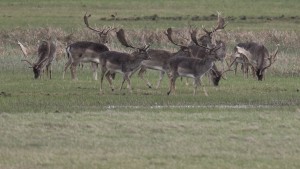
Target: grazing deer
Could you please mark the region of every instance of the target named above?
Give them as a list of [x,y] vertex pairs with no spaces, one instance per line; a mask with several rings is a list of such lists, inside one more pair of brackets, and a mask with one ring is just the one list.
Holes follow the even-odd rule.
[[[33,70],[35,79],[39,78],[46,67],[46,72],[47,76],[49,75],[50,80],[52,77],[52,67],[51,65],[56,56],[56,41],[54,40],[50,40],[48,41],[41,41],[38,48],[38,58],[36,62],[34,63],[33,63],[26,59],[25,60],[21,60],[27,62]],[[19,42],[18,42],[24,55],[28,58],[26,48]]]
[[235,46],[234,51],[234,53],[232,54],[230,59],[231,61],[234,60],[233,64],[235,65],[234,68],[235,76],[237,73],[238,65],[241,64],[241,68],[242,72],[244,78],[248,78],[249,70],[249,66],[252,70],[252,73],[254,78],[256,77],[255,72],[251,66],[247,61],[247,60],[246,56],[242,54],[237,52],[237,48]]
[[[193,57],[192,58],[184,57],[174,57],[169,60],[169,74],[168,72],[170,82],[170,86],[169,90],[167,94],[169,95],[172,91],[175,91],[175,82],[178,76],[182,76],[194,78],[194,90],[193,94],[195,95],[198,85],[201,85],[201,79],[203,75],[209,71],[216,77],[217,73],[216,68],[214,62],[218,60],[223,60],[226,54],[226,45],[222,42],[218,42],[212,49],[206,46],[212,46],[211,41],[211,36],[212,32],[214,32],[219,29],[223,29],[225,27],[224,20],[218,18],[218,24],[216,28],[211,32],[206,34],[210,36],[200,43],[198,43],[196,36],[197,32],[195,31],[191,32],[191,38],[195,45],[188,46],[191,52]],[[207,92],[203,86],[204,93],[207,97]],[[230,70],[230,69],[223,71],[219,77],[224,73]],[[220,80],[218,79],[216,83]],[[210,41],[208,42],[208,38]]]
[[237,58],[240,55],[244,56],[244,62],[246,66],[249,64],[254,71],[256,75],[258,80],[260,81],[264,78],[264,74],[265,70],[271,66],[276,60],[276,56],[278,52],[279,46],[280,45],[275,45],[277,46],[274,52],[274,54],[270,55],[266,47],[263,45],[253,42],[248,42],[244,43],[240,43],[234,48],[235,54],[234,54]]
[[[177,57],[171,58],[169,61],[168,75],[169,75],[169,86],[168,96],[173,90],[175,93],[175,83],[177,78],[180,77],[189,77],[194,79],[194,90],[193,95],[197,94],[196,93],[196,90],[199,85],[201,85],[201,80],[202,76],[210,70],[211,70],[213,66],[215,61],[220,59],[216,53],[216,48],[211,48],[213,49],[207,49],[204,59],[184,57],[179,56]],[[203,85],[203,89],[206,96],[208,96],[208,95]]]
[[[200,37],[198,41],[197,36],[197,31],[196,29],[191,31],[190,32],[191,39],[193,43],[188,46],[190,53],[191,51],[191,56],[201,59],[205,59],[207,57],[206,52],[207,54],[207,47],[212,48],[212,47],[216,49],[215,52],[222,62],[225,58],[226,54],[226,46],[225,42],[221,41],[222,40],[213,41],[212,38],[214,32],[224,29],[227,23],[225,23],[224,18],[220,16],[220,14],[218,11],[218,20],[217,25],[211,30],[213,31],[207,31],[204,27],[202,28],[206,33],[206,34]],[[227,70],[222,72],[218,70],[217,66],[214,64],[211,70],[208,72],[214,85],[214,86],[218,86],[220,80],[223,78],[225,79],[223,75]]]
[[63,75],[63,79],[65,74],[65,73],[69,66],[72,66],[70,67],[72,79],[77,79],[76,72],[76,68],[79,63],[86,62],[91,62],[91,64],[93,72],[93,76],[94,80],[97,80],[97,71],[99,60],[97,57],[101,52],[109,51],[109,48],[105,45],[103,44],[107,43],[107,41],[108,33],[113,30],[115,29],[113,28],[109,28],[101,30],[97,30],[89,26],[88,19],[91,15],[84,14],[84,22],[87,28],[98,33],[100,41],[100,43],[91,42],[85,41],[80,41],[69,45],[66,49],[67,54],[68,58],[68,62],[65,65]]
[[[194,44],[190,45],[189,47],[193,57],[199,58],[201,59],[205,59],[207,51],[206,47],[203,47],[203,45],[216,48],[216,54],[220,59],[223,62],[226,56],[226,46],[224,42],[220,40],[215,41],[215,43],[210,42],[208,43],[205,41],[201,41],[201,40],[203,36],[200,38],[200,44],[198,41],[196,37],[197,33],[197,30],[192,30],[194,31],[190,32],[191,38]],[[219,71],[216,65],[214,64],[212,68],[209,72],[209,74],[214,85],[217,86],[218,86],[219,82],[224,76],[223,77],[224,72]],[[216,27],[215,30],[217,29]]]
[[100,89],[100,93],[102,93],[102,89],[103,79],[105,75],[113,92],[114,88],[111,80],[109,77],[110,74],[115,73],[121,73],[123,76],[123,80],[120,89],[121,90],[125,81],[127,81],[130,92],[132,92],[130,78],[134,72],[136,72],[140,67],[142,61],[148,59],[149,57],[147,51],[149,47],[149,45],[147,45],[141,48],[135,47],[129,44],[125,38],[125,34],[123,29],[120,29],[117,33],[117,37],[120,42],[123,46],[132,48],[137,50],[130,54],[121,52],[113,51],[109,51],[101,53],[99,57],[101,66],[101,76]]

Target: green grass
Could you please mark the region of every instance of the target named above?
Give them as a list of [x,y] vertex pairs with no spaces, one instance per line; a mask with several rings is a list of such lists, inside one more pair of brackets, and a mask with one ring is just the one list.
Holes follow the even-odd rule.
[[[189,22],[196,26],[207,25],[212,25],[212,22],[203,20],[199,21],[191,21],[192,16],[209,16],[216,13],[216,11],[221,11],[226,17],[237,18],[231,21],[227,28],[234,29],[242,29],[251,30],[264,27],[266,29],[275,28],[281,30],[299,30],[299,13],[300,3],[296,0],[290,0],[286,1],[282,0],[267,0],[263,1],[255,0],[250,1],[228,0],[219,1],[215,0],[210,1],[206,0],[199,1],[195,0],[190,0],[182,2],[181,0],[164,1],[156,0],[145,0],[141,1],[133,0],[122,1],[114,0],[109,0],[98,1],[94,0],[82,1],[57,0],[45,1],[15,1],[17,0],[10,1],[4,0],[0,2],[0,15],[1,29],[9,29],[13,27],[54,27],[58,26],[70,30],[83,26],[82,17],[86,11],[93,14],[93,23],[100,25],[119,25],[128,28],[133,28],[148,27],[151,29],[168,27],[169,25],[176,26],[188,25]],[[156,15],[160,17],[186,17],[186,19],[149,21],[148,20],[128,21],[106,21],[111,19],[111,14],[116,14],[117,19],[150,16]],[[279,17],[280,23],[276,19],[268,21],[266,17]],[[243,16],[247,16],[248,20],[239,20]],[[257,19],[262,16],[265,19]],[[294,19],[289,18],[297,16]],[[251,24],[246,24],[250,22]]]
[[299,109],[292,111],[287,111],[282,109],[272,110],[250,110],[244,111],[230,111],[226,110],[215,112],[204,110],[199,110],[192,113],[188,112],[156,111],[133,111],[129,112],[119,111],[104,111],[96,113],[87,112],[81,113],[18,113],[14,114],[0,113],[0,168],[29,168],[33,169],[44,168],[89,168],[93,169],[100,168],[130,168],[134,169],[147,168],[226,168],[236,169],[243,168],[273,168],[280,169],[284,168],[295,169],[300,167],[300,151],[299,136],[300,122]]
[[[21,72],[18,68],[12,72],[5,71],[0,74],[1,81],[0,90],[3,94],[0,97],[0,112],[6,112],[10,113],[19,112],[86,112],[102,111],[111,109],[120,110],[147,110],[154,106],[154,110],[159,106],[166,110],[172,110],[174,106],[180,110],[204,108],[204,109],[217,108],[223,108],[223,106],[249,106],[253,108],[260,105],[269,107],[296,106],[300,104],[300,82],[299,78],[281,76],[268,74],[265,81],[260,82],[252,78],[244,79],[240,75],[235,77],[231,71],[228,75],[228,80],[222,80],[219,87],[214,87],[208,84],[207,78],[203,78],[210,97],[205,97],[201,88],[199,88],[197,95],[193,97],[193,85],[185,86],[185,83],[180,81],[180,77],[177,81],[177,88],[175,96],[167,96],[168,86],[168,81],[166,76],[160,89],[149,89],[136,75],[132,78],[132,82],[135,92],[131,93],[126,89],[119,91],[111,92],[106,79],[104,82],[104,94],[99,95],[99,81],[93,81],[90,69],[79,70],[79,81],[74,81],[70,80],[69,71],[65,80],[61,80],[61,72],[62,68],[55,68],[54,77],[52,80],[42,79],[38,80],[34,80],[32,71],[24,66],[25,71]],[[149,71],[148,76],[154,85],[158,77],[158,73]],[[121,78],[119,74],[114,82],[116,88],[120,88]],[[191,108],[186,107],[188,104]]]

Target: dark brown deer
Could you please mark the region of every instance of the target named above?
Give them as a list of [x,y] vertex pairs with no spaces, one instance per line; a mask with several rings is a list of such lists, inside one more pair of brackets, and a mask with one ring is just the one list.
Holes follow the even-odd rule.
[[109,48],[105,45],[103,44],[107,43],[107,38],[110,31],[114,30],[114,28],[107,28],[102,30],[98,30],[94,28],[90,27],[89,23],[88,22],[88,18],[92,16],[90,15],[85,14],[84,17],[84,22],[87,28],[88,28],[93,31],[98,33],[100,41],[100,43],[91,42],[85,41],[80,41],[69,45],[66,49],[67,54],[68,58],[68,62],[65,65],[63,75],[63,79],[65,74],[65,73],[69,66],[72,66],[70,67],[72,79],[77,79],[76,72],[76,67],[81,63],[83,63],[90,62],[93,70],[93,76],[94,80],[97,80],[97,70],[99,62],[99,58],[97,56],[102,52],[109,51]]
[[[56,55],[56,41],[54,40],[51,40],[47,41],[41,41],[38,48],[38,57],[36,62],[34,63],[26,59],[25,60],[21,60],[27,62],[33,70],[35,79],[39,78],[45,69],[47,69],[46,70],[47,77],[48,75],[51,80],[52,76],[52,61],[55,59]],[[18,42],[24,55],[27,57],[29,57],[27,55],[26,48],[19,42]]]
[[246,65],[250,65],[251,67],[254,71],[259,81],[262,81],[264,77],[264,73],[266,69],[270,67],[276,60],[276,56],[278,52],[279,46],[278,44],[273,54],[270,55],[266,47],[263,45],[253,42],[247,42],[245,43],[239,43],[234,49],[235,54],[234,54],[237,58],[239,54],[241,58],[242,57],[245,56],[244,58]]
[[114,91],[114,86],[113,86],[111,78],[109,76],[113,73],[121,73],[123,76],[123,80],[120,89],[121,90],[125,81],[127,81],[130,92],[132,92],[130,77],[131,77],[133,73],[137,71],[140,67],[142,61],[148,59],[149,57],[147,51],[149,47],[149,45],[140,48],[132,46],[127,42],[124,31],[125,30],[121,29],[117,32],[117,37],[121,44],[125,46],[137,50],[130,54],[121,52],[113,51],[109,51],[101,53],[99,57],[101,66],[101,76],[100,89],[100,93],[102,93],[103,78],[106,77],[110,85],[112,91]]

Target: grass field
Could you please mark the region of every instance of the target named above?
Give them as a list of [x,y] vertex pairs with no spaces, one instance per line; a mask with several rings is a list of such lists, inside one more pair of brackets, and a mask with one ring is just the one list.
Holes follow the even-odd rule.
[[[173,168],[218,168],[225,169],[282,168],[295,169],[300,168],[300,56],[300,32],[300,3],[296,0],[253,0],[249,1],[227,0],[189,0],[185,1],[135,0],[120,1],[116,0],[76,0],[72,1],[62,0],[9,0],[0,0],[0,165],[0,169],[27,169],[54,168],[63,169],[72,168],[76,169],[89,168],[93,169],[112,168]],[[192,80],[188,87],[179,78],[176,82],[176,95],[167,96],[168,80],[165,76],[160,89],[149,89],[135,74],[132,78],[133,94],[126,89],[110,92],[107,81],[104,82],[104,93],[99,95],[99,81],[92,80],[92,73],[88,64],[78,70],[79,81],[71,81],[69,70],[66,75],[66,79],[62,80],[62,70],[66,59],[63,53],[66,44],[65,37],[72,34],[71,41],[84,40],[97,41],[97,35],[84,28],[82,17],[86,12],[91,13],[90,24],[96,27],[110,26],[123,27],[134,42],[151,43],[153,48],[176,50],[162,35],[162,31],[171,26],[185,35],[188,31],[189,24],[200,29],[204,24],[208,29],[216,23],[215,11],[221,11],[229,23],[225,31],[220,32],[217,37],[227,42],[229,56],[236,42],[253,40],[265,44],[270,51],[274,50],[276,43],[280,44],[277,62],[267,71],[266,80],[259,82],[252,78],[244,79],[240,71],[235,77],[233,72],[227,73],[227,80],[221,80],[219,88],[212,86],[204,76],[204,83],[210,96],[206,97],[200,87],[196,96],[192,95],[193,91]],[[21,61],[22,55],[16,43],[18,39],[27,46],[33,61],[38,40],[45,39],[50,34],[55,35],[58,40],[60,58],[53,63],[53,79],[42,78],[34,81],[32,70]],[[108,46],[114,50],[127,51],[111,36]],[[158,72],[149,71],[146,75],[154,85],[158,77]],[[117,89],[122,79],[118,74],[114,83]]]

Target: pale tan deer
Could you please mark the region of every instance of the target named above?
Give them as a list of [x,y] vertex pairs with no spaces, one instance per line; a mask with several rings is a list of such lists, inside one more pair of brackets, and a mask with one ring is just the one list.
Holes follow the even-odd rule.
[[[55,59],[56,55],[56,40],[54,40],[50,39],[52,40],[42,41],[40,43],[38,49],[38,57],[36,62],[34,63],[26,59],[22,60],[23,61],[27,62],[33,70],[35,79],[39,78],[45,69],[47,69],[46,70],[47,77],[48,75],[51,80],[52,76],[52,61]],[[28,57],[28,55],[25,47],[18,41],[19,46],[20,46],[23,53],[26,57],[27,59]]]

